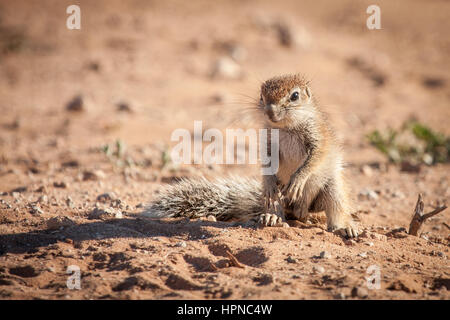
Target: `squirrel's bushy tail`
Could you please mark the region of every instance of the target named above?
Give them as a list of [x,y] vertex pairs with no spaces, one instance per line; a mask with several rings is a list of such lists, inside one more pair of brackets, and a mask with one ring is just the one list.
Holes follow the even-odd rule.
[[248,178],[235,177],[223,178],[210,181],[204,178],[184,179],[174,184],[169,185],[164,188],[157,197],[142,214],[149,217],[182,217],[195,218],[213,215],[220,221],[234,220],[241,221],[247,221],[257,216],[263,212],[262,192],[261,183],[257,180]]

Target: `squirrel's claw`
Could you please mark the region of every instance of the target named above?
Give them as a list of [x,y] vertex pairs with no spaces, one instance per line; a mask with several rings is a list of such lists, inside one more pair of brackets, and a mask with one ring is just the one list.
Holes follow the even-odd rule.
[[330,231],[331,231],[338,235],[348,238],[354,238],[358,237],[358,230],[353,226],[348,226],[344,228],[334,229],[333,231],[332,227]]
[[258,224],[262,225],[263,226],[283,226],[283,219],[279,216],[276,214],[268,213],[264,213],[266,214],[261,214],[258,219]]
[[301,180],[295,177],[294,177],[292,178],[291,178],[288,184],[284,187],[283,192],[283,193],[286,197],[290,199],[290,204],[293,204],[295,201],[297,199],[302,195],[305,183],[304,179]]
[[279,226],[288,227],[284,217],[283,209],[280,204],[280,196],[278,191],[276,195],[277,200],[270,199],[268,208],[265,213],[259,215],[257,219],[257,224],[264,226]]

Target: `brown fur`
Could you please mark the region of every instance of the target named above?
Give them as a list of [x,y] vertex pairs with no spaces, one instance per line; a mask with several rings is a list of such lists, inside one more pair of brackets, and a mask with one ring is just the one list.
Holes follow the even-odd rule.
[[[261,217],[261,223],[272,225],[280,223],[287,218],[305,220],[309,212],[326,211],[329,230],[341,229],[345,231],[349,237],[357,236],[357,231],[352,224],[349,217],[351,206],[343,174],[341,151],[325,114],[318,109],[315,101],[311,96],[311,92],[308,81],[300,75],[288,75],[271,79],[261,85],[261,109],[268,115],[267,127],[279,129],[280,136],[279,146],[280,150],[279,157],[280,163],[278,172],[273,177],[264,177],[264,192],[266,199],[266,211]],[[306,91],[299,92],[300,98],[296,101],[291,101],[290,96],[293,90]],[[273,202],[281,203],[282,210],[273,210]],[[279,218],[270,217],[271,213]]]
[[288,93],[289,90],[295,86],[306,87],[309,83],[303,76],[297,75],[291,75],[287,76],[281,76],[272,78],[264,82],[261,86],[261,94],[267,99],[266,102],[269,103],[275,103],[277,102]]

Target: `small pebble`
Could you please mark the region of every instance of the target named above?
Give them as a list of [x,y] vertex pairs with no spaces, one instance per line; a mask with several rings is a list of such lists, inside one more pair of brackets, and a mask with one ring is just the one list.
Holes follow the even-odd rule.
[[216,61],[213,67],[211,72],[211,76],[214,78],[235,79],[241,78],[242,76],[242,71],[240,65],[230,58],[226,57],[222,57]]
[[313,266],[313,273],[324,273],[325,271],[324,267],[323,267],[319,265],[320,266]]
[[334,297],[335,299],[340,300],[344,300],[346,299],[346,295],[345,294],[341,292],[341,293],[336,294]]
[[55,188],[67,188],[67,184],[64,182],[54,182],[53,185]]
[[368,189],[364,189],[358,194],[358,198],[361,200],[376,200],[379,198],[378,194],[374,190]]
[[371,177],[373,174],[373,169],[368,165],[363,165],[361,168],[361,172],[368,177]]
[[405,195],[400,191],[394,191],[391,196],[394,198],[404,199],[405,197]]
[[69,195],[66,200],[66,205],[71,209],[73,209],[75,207],[74,202],[73,202],[71,197]]
[[37,202],[42,203],[48,203],[48,197],[47,195],[43,195],[39,197],[37,201]]
[[185,248],[187,247],[187,245],[185,241],[181,241],[175,244],[177,245],[175,246]]
[[360,253],[357,255],[363,258],[367,258],[367,252],[361,252],[363,253]]
[[82,180],[85,181],[91,180],[92,181],[99,180],[105,178],[105,173],[101,170],[96,170],[94,171],[84,171],[82,174]]
[[286,260],[288,263],[297,263],[297,259],[293,258],[292,256],[288,256]]
[[34,214],[43,214],[44,212],[43,210],[36,205],[32,205],[31,208],[31,213]]
[[112,192],[110,193],[104,193],[99,195],[96,199],[97,201],[101,202],[112,201],[110,200],[116,199],[116,195]]
[[45,223],[47,224],[47,228],[51,230],[54,230],[75,225],[75,222],[70,219],[70,218],[63,216],[59,216],[51,218]]
[[114,218],[119,218],[119,219],[123,217],[122,212],[113,208],[94,208],[94,210],[89,214],[88,219],[98,219],[102,220]]
[[366,289],[362,287],[354,287],[351,292],[352,297],[357,297],[363,299],[368,297],[368,293],[367,289]]
[[133,113],[133,110],[127,102],[122,102],[124,101],[117,103],[117,111],[131,113]]
[[70,100],[66,106],[66,110],[71,111],[77,111],[75,112],[83,111],[84,107],[83,99],[81,95],[77,95],[79,96],[75,96],[72,100]]

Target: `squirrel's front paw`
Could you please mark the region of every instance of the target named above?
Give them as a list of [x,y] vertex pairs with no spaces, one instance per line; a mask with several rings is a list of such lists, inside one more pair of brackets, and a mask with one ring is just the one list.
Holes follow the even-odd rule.
[[358,231],[356,227],[352,224],[348,224],[348,225],[342,227],[336,226],[330,226],[328,227],[328,231],[333,232],[338,235],[349,238],[356,238],[358,235]]
[[270,209],[271,205],[272,207],[274,201],[279,201],[281,195],[278,186],[274,177],[267,177],[264,186],[264,194],[266,209]]
[[284,226],[288,224],[286,223],[285,223],[281,217],[276,214],[268,213],[263,213],[265,214],[261,214],[258,219],[258,224],[264,226]]
[[271,206],[273,206],[273,202],[279,199],[278,194],[278,190],[274,188],[270,188],[265,190],[265,203],[266,209],[270,209]]
[[294,203],[297,199],[301,197],[306,181],[305,179],[295,176],[290,179],[289,183],[284,186],[283,191],[283,195],[289,199],[290,199],[290,204]]

